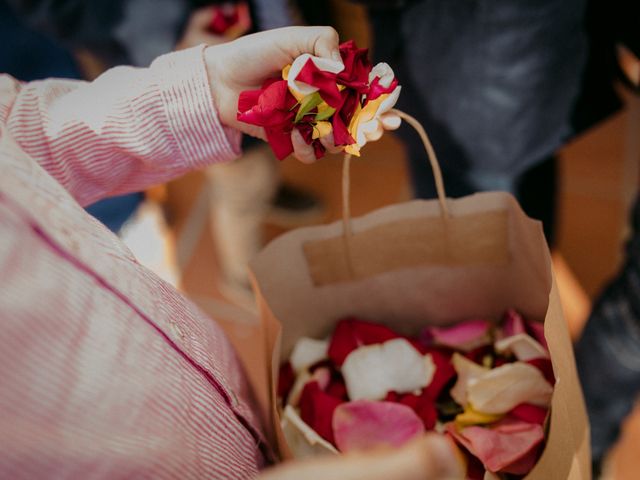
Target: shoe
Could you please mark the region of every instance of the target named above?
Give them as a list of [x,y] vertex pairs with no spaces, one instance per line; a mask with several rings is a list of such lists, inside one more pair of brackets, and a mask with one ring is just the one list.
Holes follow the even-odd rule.
[[279,187],[275,195],[270,209],[266,216],[265,221],[270,224],[285,228],[293,228],[318,223],[322,220],[325,214],[325,207],[318,198],[306,191],[282,182]]

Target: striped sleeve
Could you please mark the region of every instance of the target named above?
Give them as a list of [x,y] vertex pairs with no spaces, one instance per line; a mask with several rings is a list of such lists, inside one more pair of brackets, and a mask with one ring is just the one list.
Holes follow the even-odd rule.
[[93,82],[66,80],[45,80],[21,85],[9,103],[5,90],[0,105],[0,119],[17,144],[64,186],[83,206],[107,196],[139,190],[151,185],[167,181],[186,172],[212,163],[228,161],[239,155],[239,133],[221,124],[215,109],[203,57],[204,45],[159,57],[149,68],[117,67],[106,72]]

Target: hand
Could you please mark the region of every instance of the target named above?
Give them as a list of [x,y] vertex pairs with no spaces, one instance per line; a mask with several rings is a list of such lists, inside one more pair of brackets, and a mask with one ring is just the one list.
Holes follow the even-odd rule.
[[196,10],[190,15],[186,28],[182,37],[176,46],[176,50],[179,50],[193,47],[203,43],[210,46],[223,44],[233,40],[246,33],[250,29],[251,24],[244,21],[236,25],[223,35],[212,33],[209,28],[213,17],[215,13],[212,7],[203,7]]
[[[265,139],[264,130],[260,127],[249,125],[236,120],[238,98],[241,91],[260,88],[264,79],[281,75],[281,69],[300,55],[306,53],[342,62],[338,48],[339,39],[336,31],[330,27],[288,27],[245,36],[229,43],[208,47],[205,51],[205,61],[211,85],[213,98],[222,123],[253,136]],[[292,139],[294,147],[294,155],[303,161],[313,158],[313,148],[294,136]]]
[[365,478],[369,480],[451,480],[464,479],[465,469],[451,442],[446,437],[436,434],[430,434],[398,450],[380,451],[340,456],[326,456],[309,460],[289,462],[264,472],[258,480],[321,480],[337,478],[344,480],[357,480]]

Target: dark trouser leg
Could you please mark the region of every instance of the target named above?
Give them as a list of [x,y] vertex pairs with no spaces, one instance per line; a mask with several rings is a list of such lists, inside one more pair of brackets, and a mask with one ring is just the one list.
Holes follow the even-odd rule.
[[620,431],[620,424],[629,413],[640,390],[640,202],[636,201],[633,217],[634,234],[628,246],[626,263],[621,273],[606,289],[596,304],[581,338],[576,345],[576,358],[585,396],[591,427],[591,439],[593,460],[595,465],[600,463],[604,455],[617,439]]

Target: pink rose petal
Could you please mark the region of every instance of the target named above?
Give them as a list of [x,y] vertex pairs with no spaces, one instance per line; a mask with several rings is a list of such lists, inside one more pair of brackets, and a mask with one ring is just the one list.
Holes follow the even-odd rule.
[[425,429],[422,421],[410,407],[397,403],[378,401],[361,400],[342,404],[335,409],[333,420],[333,431],[337,448],[343,452],[368,449],[385,446],[398,447],[410,440],[423,433]]
[[427,327],[428,332],[431,336],[436,344],[460,350],[467,352],[476,348],[490,343],[490,331],[492,324],[486,320],[479,319],[477,320],[470,320],[461,322],[449,327]]
[[504,337],[508,337],[522,333],[526,333],[525,323],[522,317],[518,312],[513,309],[508,309],[504,316],[502,328],[502,333]]
[[549,409],[525,403],[524,403],[517,406],[509,412],[509,416],[522,421],[530,423],[536,423],[540,425],[543,425],[546,419]]
[[537,447],[544,441],[544,431],[540,425],[510,420],[503,420],[490,428],[471,426],[458,431],[453,423],[447,424],[447,430],[457,441],[482,462],[489,471],[525,474],[534,466],[539,451]]

